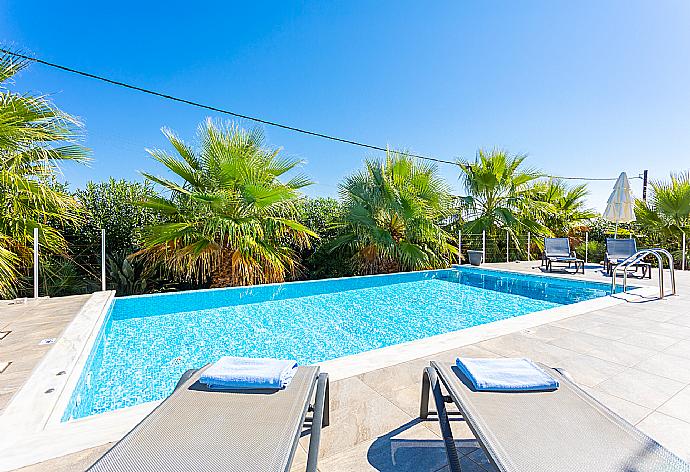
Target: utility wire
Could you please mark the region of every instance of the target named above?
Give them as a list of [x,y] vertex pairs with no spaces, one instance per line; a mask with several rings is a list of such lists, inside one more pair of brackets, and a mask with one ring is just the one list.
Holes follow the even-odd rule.
[[[573,177],[561,176],[545,175],[545,177],[549,178],[567,180],[572,180],[595,181],[615,181],[619,178],[603,178],[581,177]],[[629,177],[629,179],[642,179],[644,178],[640,175],[637,176]]]
[[[387,148],[338,137],[283,124],[247,115],[186,99],[159,92],[91,73],[72,68],[31,56],[0,48],[0,52],[57,69],[108,83],[114,85],[137,91],[173,101],[259,123],[312,136],[374,150],[388,152]],[[568,180],[599,181],[614,181],[618,178],[597,178],[556,176],[548,175],[544,177]],[[411,157],[435,162],[457,166],[457,162],[416,154],[406,154]],[[643,178],[640,176],[632,178]]]
[[[384,152],[388,151],[387,148],[329,135],[271,121],[239,113],[194,101],[159,92],[123,82],[111,79],[98,75],[57,64],[34,57],[10,51],[0,47],[0,52],[75,74],[94,79],[115,85],[174,101],[247,120],[300,133],[352,145]],[[455,162],[422,155],[410,154],[406,154],[412,157],[456,166]]]

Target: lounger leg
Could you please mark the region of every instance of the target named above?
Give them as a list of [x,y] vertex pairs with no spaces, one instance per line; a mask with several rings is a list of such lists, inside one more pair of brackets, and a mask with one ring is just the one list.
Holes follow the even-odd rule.
[[429,414],[429,401],[430,383],[428,375],[426,368],[423,372],[422,383],[421,399],[420,406],[420,419],[427,419]]
[[[448,459],[450,472],[461,472],[460,463],[451,429],[445,404],[445,399],[442,394],[436,371],[431,367],[426,367],[424,371],[424,382],[428,382],[435,401],[440,427]],[[428,413],[428,392],[427,394],[427,415]]]
[[318,375],[314,408],[312,420],[306,472],[316,472],[321,432],[322,426],[327,426],[329,422],[329,385],[328,376],[325,372]]
[[320,374],[326,376],[325,388],[324,391],[324,400],[322,424],[323,427],[329,426],[330,422],[330,386],[327,374]]

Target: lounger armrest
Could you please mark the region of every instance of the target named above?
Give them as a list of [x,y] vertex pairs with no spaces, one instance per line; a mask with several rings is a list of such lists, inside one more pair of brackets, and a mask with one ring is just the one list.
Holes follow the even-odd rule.
[[185,372],[182,375],[178,381],[176,385],[174,390],[176,390],[179,388],[191,378],[198,370],[199,369],[190,369]]
[[552,368],[568,380],[574,384],[576,384],[575,380],[574,379],[571,375],[566,369],[557,367]]

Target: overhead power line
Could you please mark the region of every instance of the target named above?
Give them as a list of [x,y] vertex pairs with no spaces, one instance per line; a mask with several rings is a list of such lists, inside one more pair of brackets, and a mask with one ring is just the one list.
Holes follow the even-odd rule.
[[[330,135],[247,115],[229,110],[160,92],[80,70],[48,61],[35,57],[0,48],[0,52],[64,71],[129,89],[177,102],[247,120],[303,134],[374,150],[387,152],[388,148]],[[613,181],[618,178],[598,178],[557,176],[547,175],[544,177],[568,180],[599,181]],[[456,162],[423,155],[406,153],[409,157],[457,166]],[[632,177],[642,179],[642,176]]]
[[[36,57],[14,52],[0,47],[0,52],[75,74],[105,82],[114,85],[126,88],[181,103],[251,121],[325,139],[370,149],[380,151],[387,152],[387,148],[357,141],[325,134],[275,122],[235,112],[225,109],[170,95],[116,80],[110,79],[106,77],[50,62]],[[422,155],[412,154],[407,153],[411,157],[447,164],[456,165],[455,162]]]
[[[618,179],[617,177],[613,178],[604,178],[582,177],[573,177],[563,176],[545,175],[545,177],[557,179],[568,180],[596,181],[615,181]],[[629,179],[642,179],[644,178],[640,175],[637,176],[629,177]]]

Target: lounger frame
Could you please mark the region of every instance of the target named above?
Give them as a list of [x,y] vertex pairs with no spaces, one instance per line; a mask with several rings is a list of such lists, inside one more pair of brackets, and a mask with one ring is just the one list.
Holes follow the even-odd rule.
[[[305,395],[306,400],[299,418],[300,427],[295,431],[295,435],[291,442],[285,442],[292,445],[280,456],[285,458],[286,472],[290,470],[301,437],[305,434],[306,429],[310,432],[309,445],[305,470],[309,472],[317,472],[317,464],[322,428],[329,425],[330,419],[329,408],[329,379],[327,373],[318,372],[318,368],[311,367],[307,369],[315,369],[313,380],[309,380],[310,386]],[[143,420],[98,460],[89,470],[112,470],[109,465],[104,469],[99,464],[129,436],[136,433],[147,421],[149,417],[160,414],[161,406],[165,404],[168,399],[166,399]],[[183,374],[178,381],[173,392],[169,398],[173,397],[180,389],[187,388],[196,381],[201,369],[190,369]],[[228,414],[232,415],[232,403],[228,402]],[[160,471],[168,470],[162,463]],[[229,434],[234,433],[241,433],[241,431],[228,431]],[[297,422],[298,418],[296,414],[293,421]],[[266,435],[270,435],[272,431],[266,431]],[[116,470],[123,470],[120,465]]]
[[[454,382],[455,378],[449,379],[444,378],[451,373],[441,371],[442,365],[433,360],[430,366],[425,368],[423,372],[420,411],[420,419],[427,419],[432,413],[437,415],[451,472],[462,472],[458,455],[449,419],[449,415],[454,413],[462,415],[465,421],[485,453],[488,460],[498,472],[507,472],[511,470],[506,464],[499,463],[492,450],[497,448],[497,444],[490,439],[491,431],[484,433],[480,413],[472,410],[472,405],[465,405],[461,397],[455,398],[447,382]],[[651,443],[659,450],[663,450],[664,458],[670,462],[667,469],[653,468],[659,470],[690,471],[690,466],[657,443],[579,388],[570,375],[562,369],[553,368],[548,370],[554,371],[563,387],[573,389],[575,393],[593,405],[609,421],[638,438],[642,438]],[[460,412],[447,412],[446,403],[454,403]],[[429,411],[429,398],[431,392],[437,411]],[[539,450],[535,449],[533,453],[539,455]],[[443,394],[442,385],[448,395]],[[542,368],[549,369],[543,364]]]
[[[607,275],[612,276],[613,271],[620,261],[627,259],[637,253],[637,246],[634,238],[626,238],[622,239],[610,238],[606,238],[606,252],[604,258],[604,269]],[[638,269],[642,268],[642,273],[641,278],[651,278],[652,268],[651,263],[641,261],[628,267],[633,269],[633,273],[637,274]],[[621,250],[621,246],[625,248],[627,244],[627,250]]]
[[[544,251],[542,259],[542,266],[545,265],[548,272],[552,272],[554,263],[560,263],[567,264],[567,268],[571,268],[574,264],[576,274],[581,271],[584,275],[584,260],[577,258],[575,252],[570,250],[569,238],[544,238]],[[564,240],[568,249],[560,253],[555,254],[551,251],[549,251],[549,241],[555,242],[560,240]]]

